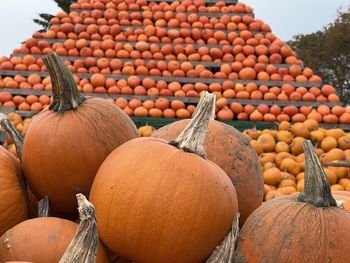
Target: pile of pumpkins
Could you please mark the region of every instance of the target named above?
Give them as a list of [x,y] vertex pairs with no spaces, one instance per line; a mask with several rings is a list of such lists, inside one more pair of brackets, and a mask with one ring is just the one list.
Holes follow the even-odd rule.
[[[262,170],[262,156],[258,157],[255,148],[244,135],[232,127],[212,119],[215,109],[215,94],[203,93],[192,120],[180,120],[155,131],[149,127],[137,130],[131,119],[115,105],[103,99],[91,97],[86,98],[79,93],[70,71],[60,58],[54,52],[43,59],[53,80],[53,98],[51,104],[34,118],[25,130],[24,138],[3,115],[0,119],[1,126],[12,136],[16,146],[18,160],[5,147],[0,147],[0,178],[4,183],[0,185],[0,199],[9,201],[0,203],[0,262],[23,261],[39,263],[54,262],[66,263],[72,262],[234,262],[280,262],[300,262],[305,259],[311,262],[320,262],[327,258],[335,262],[345,262],[350,256],[348,246],[350,239],[350,214],[345,208],[349,199],[344,190],[336,201],[332,195],[329,183],[311,142],[303,139],[301,146],[305,153],[305,187],[302,194],[278,197],[262,204],[266,190],[266,170],[273,168],[272,160],[269,168]],[[63,255],[76,231],[73,243],[79,239],[77,206],[75,196],[87,195],[94,208],[85,209],[79,207],[81,227],[88,226],[96,232],[96,221],[84,223],[96,211],[99,242],[89,235],[80,239],[84,244],[80,258],[70,259]],[[28,219],[35,216],[37,201],[46,196],[49,200],[51,217]],[[82,261],[82,255],[94,254],[97,250],[97,257],[87,261]],[[268,150],[266,140],[257,138],[257,142]],[[268,134],[275,140],[273,135],[264,131],[258,137]],[[265,238],[272,233],[279,233],[272,238]],[[139,137],[148,135],[152,132],[152,137]],[[287,170],[293,176],[295,171]],[[283,242],[287,236],[290,242]],[[330,229],[334,235],[329,237]],[[320,236],[314,238],[316,231]]]
[[346,160],[350,160],[350,134],[339,128],[327,129],[321,128],[316,121],[310,119],[300,123],[296,123],[293,125],[287,122],[281,122],[276,130],[265,130],[261,131],[253,129],[247,130],[242,133],[250,140],[251,145],[255,148],[264,171],[265,202],[279,195],[297,194],[304,190],[304,182],[305,156],[302,146],[302,142],[306,139],[311,140],[316,148],[316,152],[320,159],[324,169],[332,190],[350,191],[350,179],[349,168],[345,166],[333,166],[329,163],[334,163]]

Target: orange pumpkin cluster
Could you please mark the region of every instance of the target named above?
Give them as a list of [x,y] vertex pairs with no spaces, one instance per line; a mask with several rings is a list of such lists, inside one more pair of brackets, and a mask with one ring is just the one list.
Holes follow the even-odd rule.
[[[257,84],[253,81],[246,84],[236,83],[231,80],[217,81],[213,80],[210,84],[205,81],[192,83],[181,83],[180,79],[165,81],[167,80],[156,80],[151,76],[148,77],[144,75],[142,79],[132,67],[127,73],[127,78],[116,79],[111,76],[96,72],[92,74],[90,78],[85,78],[74,75],[76,81],[82,92],[91,93],[102,93],[132,95],[166,96],[185,97],[199,97],[202,91],[207,91],[214,92],[219,97],[230,99],[272,100],[285,101],[303,101],[310,102],[314,101],[321,102],[338,102],[340,101],[333,86],[329,85],[324,85],[320,88],[314,87],[308,89],[304,87],[295,87],[290,84],[285,83],[280,86],[269,87],[264,84]],[[34,90],[51,90],[51,82],[49,77],[41,78],[38,73],[32,72],[27,78],[19,74],[13,77],[7,76],[3,78],[0,76],[0,87],[4,88]],[[186,72],[190,72],[193,67],[189,62],[178,63],[177,61],[171,61],[166,67],[172,67],[173,73],[182,68]],[[203,65],[197,65],[194,69],[203,73],[208,72]],[[152,67],[154,60],[148,67]],[[70,62],[66,62],[69,66]]]
[[146,0],[127,1],[113,0],[115,1],[106,0],[94,1],[94,2],[87,0],[80,0],[71,5],[71,9],[80,9],[89,10],[93,9],[100,10],[106,10],[112,8],[118,10],[140,10],[141,7],[149,7],[150,10],[155,11],[165,11],[188,12],[204,12],[213,13],[217,12],[228,13],[251,13],[252,9],[248,6],[247,7],[244,3],[240,3],[236,5],[231,5],[227,6],[224,1],[218,1],[215,6],[206,5],[206,1],[202,0],[189,1],[187,0],[179,2],[175,1],[170,3],[164,2],[156,3],[158,2],[151,2],[148,6]]
[[350,160],[350,134],[340,129],[322,129],[316,121],[311,119],[303,122],[292,125],[287,122],[281,122],[277,130],[247,130],[242,133],[247,137],[259,156],[260,162],[264,171],[265,195],[265,201],[272,199],[276,196],[285,195],[296,194],[304,189],[304,170],[305,166],[304,157],[304,152],[302,146],[303,139],[308,139],[312,141],[316,147],[316,152],[325,168],[325,171],[332,190],[343,190],[350,191],[350,178],[349,169],[345,167],[335,167],[327,166],[327,162],[335,162],[345,160]]

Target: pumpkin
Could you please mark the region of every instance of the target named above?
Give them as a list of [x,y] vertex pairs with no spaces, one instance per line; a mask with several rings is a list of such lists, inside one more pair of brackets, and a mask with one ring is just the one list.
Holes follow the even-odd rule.
[[289,146],[286,142],[280,141],[276,144],[275,148],[275,152],[277,153],[284,152],[289,152]]
[[279,132],[278,130],[277,137],[278,141],[281,142],[281,141],[287,143],[287,144],[291,144],[293,139],[292,134],[289,132],[285,130],[280,130]]
[[[237,192],[240,216],[240,225],[242,225],[251,212],[261,205],[263,198],[263,179],[262,172],[257,155],[253,148],[242,134],[232,127],[221,122],[213,120],[209,122],[208,133],[205,140],[205,149],[208,159],[222,168],[230,178],[234,185]],[[152,137],[164,139],[170,141],[176,138],[190,122],[189,120],[181,120],[165,126],[155,131],[152,135]],[[260,132],[254,129],[246,131],[246,136],[250,136],[256,138]],[[259,145],[264,146],[258,142]]]
[[2,200],[0,203],[0,236],[6,231],[17,224],[27,219],[28,215],[27,201],[28,195],[26,188],[25,180],[22,173],[22,169],[19,160],[13,156],[13,154],[6,150],[4,147],[0,146],[0,200]]
[[[236,250],[235,258],[239,262],[322,262],[326,261],[337,262],[347,262],[350,255],[350,251],[348,247],[350,239],[350,214],[340,207],[337,207],[337,203],[331,194],[331,190],[324,171],[310,141],[304,141],[303,144],[305,155],[305,184],[304,191],[298,195],[285,196],[277,197],[265,203],[253,212],[246,222],[241,231]],[[329,234],[331,230],[332,235]]]
[[140,137],[147,137],[151,136],[151,135],[155,130],[155,128],[149,125],[144,125],[146,126],[143,126],[139,128],[138,129],[138,133]]
[[296,123],[292,126],[291,131],[291,133],[295,135],[293,136],[300,136],[300,137],[308,139],[310,136],[310,132],[306,125],[302,123]]
[[264,171],[263,175],[264,177],[264,183],[270,185],[277,185],[281,182],[282,178],[281,171],[277,168],[275,166]]
[[340,149],[345,150],[350,149],[350,137],[348,136],[343,136],[339,138],[338,139],[338,145]]
[[47,263],[57,262],[61,263],[82,262],[108,263],[108,260],[102,245],[98,240],[98,235],[96,227],[96,220],[94,207],[86,199],[83,195],[79,194],[77,196],[79,207],[80,221],[80,225],[64,219],[53,217],[41,217],[27,220],[13,227],[0,237],[0,262],[13,261],[23,261]]
[[52,79],[53,93],[53,100],[49,108],[45,109],[34,118],[28,129],[24,140],[22,162],[25,175],[34,194],[39,199],[49,195],[52,214],[64,217],[72,217],[76,216],[75,199],[75,194],[80,192],[87,195],[89,191],[96,172],[108,154],[121,144],[137,136],[137,129],[129,117],[115,105],[103,99],[92,97],[86,98],[79,94],[76,84],[69,70],[60,58],[54,52],[43,59]]
[[344,152],[343,151],[343,150],[337,148],[333,148],[335,149],[332,149],[328,152],[321,155],[320,158],[323,165],[326,165],[327,162],[331,162],[341,160],[345,160],[346,157]]
[[[212,116],[215,103],[214,94],[203,93],[202,101],[197,107],[196,113],[189,125],[172,144],[162,139],[149,137],[139,138],[128,141],[112,152],[103,163],[98,171],[91,189],[90,198],[96,209],[99,227],[99,235],[104,244],[115,253],[128,259],[138,262],[200,262],[205,260],[220,243],[230,230],[234,216],[238,209],[237,198],[235,189],[225,172],[218,166],[205,158],[203,143],[209,120]],[[197,242],[188,242],[195,239]],[[131,161],[135,164],[130,166]]]
[[275,141],[274,137],[270,134],[265,133],[265,134],[260,135],[257,141],[262,144],[265,153],[266,152],[272,152],[274,150],[275,146]]

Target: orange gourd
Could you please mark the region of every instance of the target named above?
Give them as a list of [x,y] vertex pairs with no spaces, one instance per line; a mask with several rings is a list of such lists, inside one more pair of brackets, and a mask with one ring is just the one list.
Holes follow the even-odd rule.
[[74,80],[68,69],[56,54],[49,54],[44,60],[53,81],[53,100],[50,106],[42,111],[34,118],[27,131],[23,145],[23,155],[22,162],[25,175],[35,196],[40,199],[47,195],[49,197],[53,215],[59,215],[67,217],[76,216],[75,195],[77,191],[88,194],[94,177],[98,169],[108,154],[121,144],[137,136],[137,131],[135,126],[126,114],[121,111],[117,106],[101,98],[86,98],[79,94]]
[[[238,209],[235,189],[225,172],[215,164],[205,159],[204,149],[202,145],[209,120],[213,112],[214,102],[214,96],[204,95],[202,104],[197,107],[196,115],[186,130],[170,145],[165,140],[156,138],[138,138],[125,143],[110,154],[101,166],[97,174],[92,187],[90,198],[96,209],[99,226],[100,238],[114,253],[138,262],[167,262],[171,261],[184,262],[199,262],[205,260],[220,243],[231,228],[232,220]],[[137,165],[130,166],[130,156]],[[130,197],[137,202],[130,207]],[[153,155],[151,164],[147,157]],[[188,243],[187,239],[198,241]],[[218,187],[212,187],[213,183]],[[162,233],[167,233],[165,237]]]
[[[272,200],[267,202],[252,213],[241,230],[235,255],[235,259],[238,259],[243,262],[269,262],[273,263],[282,262],[323,262],[325,259],[336,262],[346,262],[350,254],[348,247],[350,240],[350,214],[342,208],[338,207],[336,202],[331,193],[331,189],[324,171],[310,141],[303,143],[306,158],[305,185],[303,192],[299,195],[286,196],[276,197]],[[317,239],[311,233],[318,232]],[[331,228],[333,235],[328,235]],[[277,233],[272,236],[271,233]],[[334,247],[332,244],[338,244]],[[269,236],[268,240],[265,236]],[[284,241],[288,238],[288,242]]]

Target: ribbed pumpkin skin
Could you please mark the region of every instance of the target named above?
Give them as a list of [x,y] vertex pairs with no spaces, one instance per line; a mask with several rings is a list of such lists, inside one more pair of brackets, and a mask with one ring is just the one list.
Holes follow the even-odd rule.
[[16,158],[2,146],[0,146],[0,236],[9,229],[15,225],[27,219],[28,214],[27,201],[27,192],[25,186],[24,178],[22,174],[21,166],[19,160]]
[[[48,263],[59,262],[65,251],[73,238],[78,227],[76,223],[63,219],[51,217],[46,218],[42,217],[24,221],[6,232],[0,239],[0,262],[13,261],[26,261],[40,263]],[[98,250],[97,263],[108,263],[107,257],[100,243]],[[6,248],[9,244],[10,248]]]
[[233,217],[237,211],[237,202],[235,190],[225,172],[212,162],[203,159],[195,154],[185,152],[167,144],[164,140],[153,138],[137,138],[122,145],[112,152],[102,165],[97,174],[91,190],[90,199],[96,209],[100,238],[114,253],[140,263],[148,262],[169,263],[203,262],[221,242],[230,230]]
[[[258,207],[262,204],[264,192],[263,176],[260,164],[255,151],[247,140],[234,128],[221,122],[215,121],[211,121],[209,125],[208,131],[205,142],[205,149],[208,159],[215,163],[222,168],[231,179],[237,192],[240,216],[240,225],[243,225],[247,217]],[[181,120],[162,127],[153,133],[151,137],[161,138],[169,141],[175,139],[188,124],[190,120]]]
[[350,192],[348,191],[341,191],[337,190],[339,191],[332,191],[332,193],[333,197],[337,200],[342,200],[344,203],[344,209],[349,212],[350,212]]
[[23,149],[23,162],[24,172],[31,188],[36,197],[40,199],[48,194],[52,215],[68,216],[77,215],[75,194],[80,193],[88,195],[94,178],[98,169],[106,157],[117,147],[123,143],[138,136],[136,128],[129,117],[116,106],[111,103],[99,98],[89,98],[76,110],[68,111],[62,114],[49,110],[44,110],[32,122],[26,134]]
[[235,261],[242,262],[254,263],[252,262],[287,263],[308,262],[312,263],[331,262],[344,263],[349,262],[350,254],[349,243],[350,245],[350,214],[343,209],[336,207],[318,208],[309,204],[297,202],[295,196],[283,196],[274,199],[265,203],[251,214],[241,230],[240,237],[236,250]]

